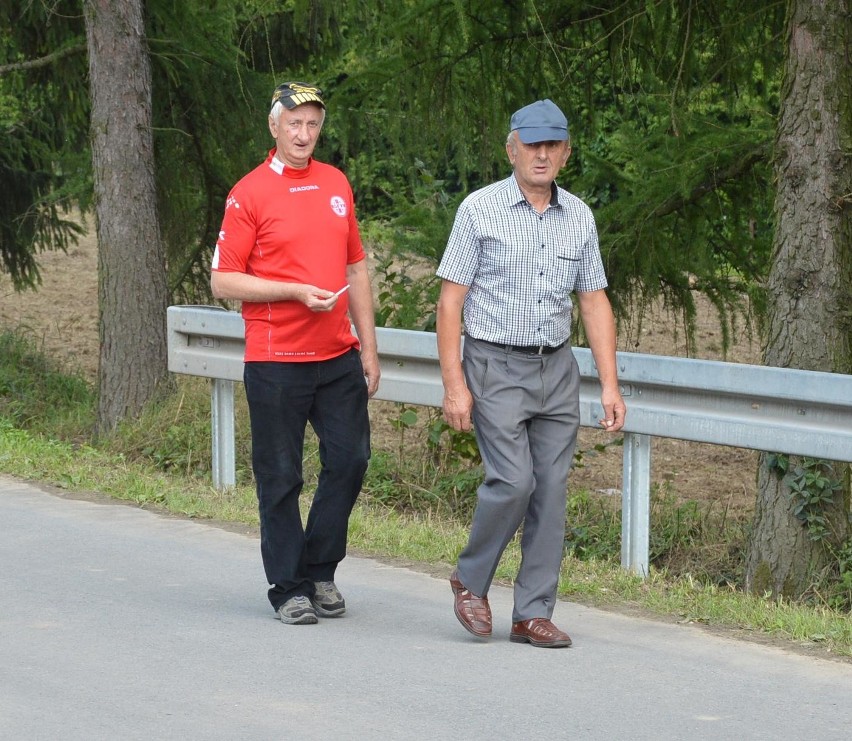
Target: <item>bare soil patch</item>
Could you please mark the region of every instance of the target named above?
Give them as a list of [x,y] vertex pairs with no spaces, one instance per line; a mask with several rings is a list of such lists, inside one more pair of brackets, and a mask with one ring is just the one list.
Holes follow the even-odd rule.
[[42,350],[66,368],[80,372],[89,380],[94,381],[97,373],[99,350],[97,272],[97,240],[92,228],[89,233],[66,252],[45,252],[38,257],[41,267],[42,283],[37,289],[16,293],[8,276],[0,273],[0,326],[6,329],[19,329],[31,335]]
[[[78,371],[93,382],[97,375],[98,349],[97,244],[93,229],[66,253],[45,253],[41,255],[42,285],[35,291],[15,293],[7,275],[0,275],[0,327],[19,328],[29,333],[43,350],[67,368]],[[732,514],[745,514],[753,509],[755,491],[756,453],[742,449],[657,438],[652,443],[652,484],[665,485],[677,499],[706,502],[708,506],[724,508]],[[619,350],[659,355],[687,356],[687,349],[684,334],[676,318],[656,305],[646,313],[642,321],[621,330]],[[622,479],[622,448],[613,446],[598,454],[593,447],[610,439],[604,432],[583,428],[578,445],[584,452],[584,466],[572,472],[571,486],[608,494],[620,491]],[[706,300],[699,300],[696,358],[751,363],[760,363],[759,344],[744,331],[738,332],[726,356],[722,352],[722,336],[715,310]],[[398,434],[387,420],[397,414],[394,404],[376,401],[372,406],[374,433],[379,440]]]

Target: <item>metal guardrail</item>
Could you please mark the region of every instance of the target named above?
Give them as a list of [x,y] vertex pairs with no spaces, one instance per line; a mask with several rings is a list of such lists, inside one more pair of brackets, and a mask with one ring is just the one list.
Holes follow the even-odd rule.
[[[622,566],[643,575],[648,574],[651,438],[656,436],[852,462],[852,375],[628,353],[617,353],[620,385],[629,409],[624,434],[622,504]],[[243,317],[218,307],[174,306],[168,308],[168,367],[171,372],[213,378],[212,403],[213,484],[219,489],[235,484],[233,382],[242,380],[244,341]],[[443,396],[435,333],[379,328],[377,336],[382,376],[376,399],[440,407]],[[590,350],[573,348],[581,373],[580,404],[582,425],[598,428],[601,415],[599,383]]]

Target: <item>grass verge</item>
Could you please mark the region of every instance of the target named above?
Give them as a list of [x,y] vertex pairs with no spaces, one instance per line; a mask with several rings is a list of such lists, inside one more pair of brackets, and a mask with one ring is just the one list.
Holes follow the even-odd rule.
[[[209,389],[197,379],[181,381],[177,395],[148,410],[137,423],[126,425],[111,439],[96,447],[85,441],[85,427],[92,420],[93,396],[82,382],[51,369],[46,360],[29,355],[25,343],[0,337],[0,418],[0,473],[81,493],[93,492],[182,516],[257,527],[257,508],[249,472],[238,468],[238,485],[225,493],[212,488],[209,477]],[[573,518],[580,522],[568,536],[569,549],[560,578],[560,596],[576,601],[670,621],[699,624],[754,639],[769,640],[819,656],[852,659],[852,621],[847,613],[813,605],[760,599],[705,577],[656,569],[644,580],[623,571],[618,564],[615,515],[611,508],[589,499],[588,492],[578,492],[568,501]],[[478,478],[465,469],[454,484],[433,481],[412,485],[406,479],[405,461],[394,451],[376,450],[364,492],[350,522],[350,546],[359,553],[447,574],[467,538],[471,491]],[[683,510],[662,492],[656,501],[658,531],[678,531],[679,547],[702,551],[701,537],[713,529],[708,517],[697,511],[687,519]],[[495,577],[509,584],[519,564],[518,542],[511,542]],[[310,444],[306,452],[306,491],[311,491],[310,471],[316,468],[316,451]],[[435,491],[447,493],[454,506],[436,506]],[[238,410],[238,431],[245,449],[244,410]],[[729,537],[729,532],[714,532],[715,539]],[[404,491],[394,503],[389,492]],[[420,501],[410,491],[430,494]],[[430,468],[417,461],[419,473]]]

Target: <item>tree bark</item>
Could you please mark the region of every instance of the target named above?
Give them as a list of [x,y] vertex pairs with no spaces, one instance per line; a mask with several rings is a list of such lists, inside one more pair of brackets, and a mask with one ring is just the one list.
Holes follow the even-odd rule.
[[[852,66],[848,65],[852,44],[852,17],[849,0],[789,0],[787,8],[787,51],[776,140],[775,167],[777,186],[775,209],[776,223],[772,263],[767,288],[768,298],[767,339],[764,355],[766,365],[846,373],[852,372],[852,150]],[[849,466],[835,464],[835,476],[846,484],[836,495],[834,504],[822,512],[828,520],[828,537],[815,543],[802,522],[794,516],[789,487],[769,465],[765,454],[760,461],[756,510],[746,567],[746,588],[756,593],[800,597],[831,558],[831,549],[849,537]]]
[[99,286],[100,342],[97,434],[109,433],[123,418],[137,414],[167,378],[166,311],[168,300],[165,259],[157,212],[152,127],[151,69],[144,31],[142,0],[84,0],[90,78],[92,155],[99,249]]

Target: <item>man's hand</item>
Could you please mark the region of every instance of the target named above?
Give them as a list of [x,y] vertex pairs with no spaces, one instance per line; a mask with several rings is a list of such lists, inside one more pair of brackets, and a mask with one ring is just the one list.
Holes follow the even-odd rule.
[[361,351],[361,361],[365,378],[367,382],[369,398],[372,398],[378,389],[381,372],[378,356],[376,352]]
[[626,406],[619,391],[616,389],[613,391],[603,391],[601,401],[604,412],[604,418],[600,420],[600,424],[606,432],[616,432],[622,429],[625,423],[626,411]]
[[471,415],[473,406],[473,398],[466,386],[466,384],[450,391],[445,391],[443,402],[443,415],[444,419],[454,430],[461,431],[470,431],[472,427]]
[[329,312],[334,308],[342,292],[334,292],[314,286],[305,284],[301,288],[300,295],[300,299],[312,312]]

